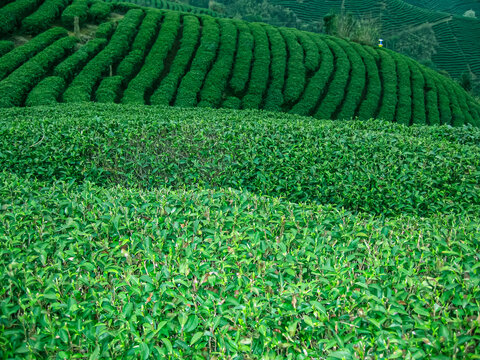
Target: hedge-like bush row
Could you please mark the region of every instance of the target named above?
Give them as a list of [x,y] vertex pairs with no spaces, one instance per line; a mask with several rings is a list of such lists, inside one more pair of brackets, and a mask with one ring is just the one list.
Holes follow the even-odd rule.
[[27,43],[12,50],[0,58],[0,80],[4,79],[9,74],[24,63],[58,39],[67,35],[67,30],[57,27],[49,30],[35,37]]
[[67,7],[61,14],[61,20],[64,26],[70,29],[74,29],[74,18],[77,17],[79,18],[79,24],[82,25],[88,18],[88,10],[89,0],[73,0],[72,4]]
[[108,72],[110,68],[120,61],[126,54],[129,51],[131,42],[137,33],[137,29],[143,19],[144,11],[135,9],[128,12],[118,26],[110,41],[105,48],[96,55],[82,70],[74,79],[70,86],[66,90],[63,97],[64,101],[69,102],[79,102],[90,101],[92,96],[92,91],[102,76]]
[[234,21],[238,29],[239,33],[238,49],[234,63],[233,74],[230,80],[230,87],[236,95],[242,94],[246,89],[249,79],[253,60],[254,38],[249,27],[245,21]]
[[296,34],[305,53],[305,67],[308,73],[311,73],[317,71],[320,64],[320,54],[316,45],[311,36],[311,34],[303,31],[295,31]]
[[420,65],[420,69],[425,80],[426,102],[425,107],[426,105],[427,117],[428,125],[440,125],[440,117],[439,110],[438,95],[439,97],[437,86],[434,79],[434,76],[432,75],[433,71],[430,72],[426,67]]
[[395,121],[401,124],[410,125],[412,120],[412,92],[411,73],[410,68],[404,57],[400,56],[395,57],[397,71],[398,81],[398,101]]
[[317,46],[318,50],[321,55],[321,64],[319,69],[312,77],[306,88],[303,96],[298,103],[294,105],[290,112],[301,115],[313,115],[319,102],[326,93],[329,81],[334,76],[334,57],[330,49],[322,37],[315,35],[312,38]]
[[379,51],[380,59],[380,68],[381,80],[383,87],[383,98],[382,96],[379,112],[375,118],[388,120],[389,119],[394,119],[397,102],[397,79],[395,62],[390,52],[383,49]]
[[0,40],[0,57],[4,56],[6,54],[14,49],[14,43],[11,41],[4,40]]
[[151,97],[151,104],[156,105],[167,105],[172,104],[178,86],[182,78],[187,71],[188,66],[193,59],[195,52],[196,45],[200,41],[199,37],[201,32],[199,18],[193,16],[187,15],[183,17],[183,35],[180,41],[180,47],[173,62],[169,72],[155,91]]
[[438,91],[438,98],[440,117],[440,123],[443,125],[451,124],[452,118],[450,103],[449,96],[443,83],[441,80],[440,76],[434,76],[435,83]]
[[220,33],[217,21],[214,18],[208,17],[203,18],[201,42],[192,63],[189,71],[183,78],[180,84],[174,105],[185,107],[195,106],[197,103],[197,97],[208,71],[211,67],[215,59],[219,42]]
[[148,12],[141,24],[139,31],[132,45],[130,53],[121,61],[116,70],[116,74],[122,76],[125,83],[128,83],[140,70],[144,62],[145,57],[148,53],[158,35],[158,31],[163,17],[162,13],[156,12]]
[[[144,188],[198,186],[202,187],[242,189],[295,202],[316,202],[350,210],[395,217],[407,215],[424,216],[469,212],[479,218],[480,204],[478,165],[480,154],[480,129],[417,126],[411,127],[380,121],[324,121],[283,114],[267,114],[256,111],[231,111],[201,108],[187,108],[84,104],[61,104],[56,107],[31,109],[8,109],[3,111],[0,126],[0,169],[22,176],[26,175],[50,182],[61,179],[79,182],[87,180],[103,186],[123,185]],[[29,147],[43,137],[44,141],[33,147]]]
[[363,99],[363,96],[366,84],[366,71],[364,63],[362,59],[354,47],[346,41],[340,38],[334,39],[337,43],[346,53],[351,65],[350,80],[347,87],[344,101],[343,102],[342,107],[339,112],[335,117],[339,119],[352,119],[356,114],[357,108]]
[[95,97],[97,102],[104,103],[112,103],[117,102],[121,93],[122,87],[124,80],[122,76],[118,76],[107,77],[102,80],[96,92],[96,96]]
[[363,46],[357,43],[352,43],[352,44],[361,56],[365,65],[367,73],[367,88],[363,99],[357,111],[357,115],[360,119],[367,120],[373,118],[377,112],[381,100],[382,86],[379,74],[379,68],[377,65],[377,61],[379,57],[378,53],[369,46]]
[[450,107],[451,113],[451,118],[446,120],[449,125],[457,126],[461,126],[465,123],[464,119],[464,115],[462,111],[459,106],[458,100],[454,88],[455,84],[445,77],[445,76],[438,74],[437,77],[442,84],[445,90],[445,95],[449,100]]
[[319,108],[315,115],[315,117],[323,119],[332,119],[332,117],[341,103],[345,95],[347,82],[348,82],[350,70],[350,63],[344,50],[330,37],[324,39],[325,40],[335,57],[334,64],[335,62],[335,70],[334,76],[329,86],[328,91]]
[[464,124],[469,124],[473,123],[473,119],[471,115],[469,110],[468,101],[466,97],[466,93],[461,87],[457,86],[452,86],[452,87],[457,98],[458,104],[458,105],[461,109],[463,113],[463,118]]
[[287,55],[286,44],[278,29],[272,26],[265,26],[271,47],[271,62],[270,66],[271,78],[271,82],[268,88],[265,103],[264,109],[271,111],[281,111],[283,102],[283,89],[285,82],[285,73],[287,65]]
[[219,19],[220,31],[220,44],[216,60],[206,77],[204,85],[200,92],[200,101],[198,106],[217,107],[222,103],[224,94],[228,83],[230,73],[231,73],[237,45],[237,28],[233,22],[223,19]]
[[255,40],[253,65],[252,66],[250,80],[248,84],[248,89],[246,94],[242,100],[242,107],[249,109],[258,109],[262,103],[263,97],[267,90],[268,81],[269,77],[270,57],[269,43],[265,28],[260,23],[251,23],[249,25]]
[[156,40],[146,58],[143,66],[135,78],[129,83],[122,100],[123,103],[133,103],[142,104],[149,103],[149,97],[155,89],[155,85],[160,81],[165,69],[167,57],[174,46],[175,40],[180,29],[181,18],[179,13],[175,12],[169,12],[165,17]]
[[304,52],[302,47],[300,44],[296,35],[297,31],[286,28],[279,28],[280,32],[283,36],[285,40],[287,48],[287,76],[284,87],[284,91],[283,93],[285,106],[289,107],[293,103],[298,100],[304,90],[306,83],[306,70],[304,60]]
[[119,23],[115,22],[111,21],[112,22],[105,22],[100,24],[97,29],[95,33],[95,37],[98,38],[103,38],[109,40],[115,31],[118,24]]
[[0,34],[4,34],[9,33],[19,26],[23,18],[34,12],[37,8],[41,1],[42,0],[16,0],[5,5],[4,7],[0,8]]
[[90,7],[88,11],[88,15],[91,20],[95,22],[100,22],[108,18],[113,9],[113,5],[104,1],[100,0],[94,0]]
[[91,40],[74,53],[59,64],[55,67],[54,72],[53,70],[54,75],[61,77],[67,81],[67,82],[71,82],[72,80],[93,57],[106,46],[108,40],[101,38],[97,38]]
[[61,95],[65,88],[66,84],[65,80],[63,78],[56,76],[51,76],[45,78],[37,84],[29,94],[26,100],[26,106],[51,105],[57,103]]
[[22,21],[22,29],[26,32],[32,34],[36,34],[44,31],[49,28],[52,23],[56,20],[71,0],[45,0],[35,12],[27,17]]
[[36,55],[13,72],[5,79],[0,82],[0,108],[4,107],[21,106],[26,96],[37,83],[48,73],[51,68],[68,54],[75,46],[77,39],[70,37],[65,37],[57,41]]
[[412,103],[413,107],[412,109],[413,115],[412,119],[414,124],[419,124],[421,125],[426,124],[425,94],[425,81],[422,73],[416,63],[412,61],[406,61],[408,62],[411,74],[412,94]]
[[158,0],[129,0],[127,4],[127,2],[119,2],[119,0],[105,0],[108,2],[113,2],[116,8],[122,11],[129,10],[135,6],[145,6],[154,8],[159,9],[165,9],[185,12],[189,12],[195,14],[203,14],[213,16],[221,16],[220,14],[214,11],[210,10],[206,8],[191,6],[186,4],[172,1]]

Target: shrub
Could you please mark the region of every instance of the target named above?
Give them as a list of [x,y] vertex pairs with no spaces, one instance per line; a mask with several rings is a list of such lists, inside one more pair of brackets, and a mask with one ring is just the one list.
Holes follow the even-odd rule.
[[449,95],[447,92],[440,75],[436,74],[434,78],[436,86],[438,90],[439,98],[439,103],[440,123],[444,125],[451,124],[452,117],[450,104]]
[[347,87],[345,97],[343,101],[342,106],[338,113],[334,115],[334,118],[343,119],[350,119],[354,117],[358,106],[363,99],[363,96],[366,84],[366,73],[365,66],[362,59],[354,47],[344,40],[339,38],[335,39],[335,40],[343,49],[347,55],[351,65],[350,80]]
[[129,84],[124,94],[122,101],[124,103],[136,103],[143,104],[149,101],[149,97],[155,89],[155,85],[161,80],[161,76],[165,69],[167,57],[174,45],[178,33],[180,29],[180,13],[172,12],[166,15],[161,26],[160,31],[156,40],[146,58],[143,66],[138,74]]
[[77,17],[79,18],[79,24],[82,25],[88,18],[88,6],[89,0],[73,0],[73,3],[70,5],[62,12],[61,19],[64,26],[72,30],[74,26],[74,18]]
[[203,87],[200,92],[200,101],[198,106],[217,107],[222,103],[229,76],[232,70],[237,43],[237,29],[234,23],[228,20],[221,19],[219,20],[220,30],[220,41],[218,53],[216,60],[206,77]]
[[303,96],[298,103],[294,105],[290,112],[301,115],[313,115],[316,111],[317,106],[322,99],[323,99],[329,84],[335,73],[334,70],[334,57],[323,37],[312,35],[315,42],[322,57],[320,68],[312,77],[306,88]]
[[63,78],[56,76],[51,76],[44,79],[38,83],[28,95],[26,102],[26,106],[51,105],[56,104],[62,92],[64,91],[66,84],[65,80]]
[[426,124],[426,119],[425,96],[425,81],[422,73],[416,63],[409,61],[408,62],[411,74],[412,84],[412,93],[413,115],[413,123],[418,124]]
[[4,79],[9,74],[21,65],[38,53],[60,38],[67,35],[67,30],[57,27],[49,30],[35,37],[25,44],[14,49],[0,58],[0,80]]
[[81,47],[74,53],[69,57],[55,67],[54,71],[54,75],[64,78],[69,83],[82,69],[94,56],[106,46],[108,40],[101,38],[97,39],[93,39],[91,40]]
[[107,77],[102,80],[96,92],[96,101],[102,103],[113,103],[119,100],[119,96],[121,93],[122,85],[124,81],[123,77],[119,76],[114,76],[110,77]]
[[413,123],[412,116],[412,89],[413,85],[411,82],[412,75],[411,74],[410,68],[404,57],[400,56],[395,57],[397,71],[398,81],[398,101],[395,121],[401,124],[407,125],[407,126]]
[[130,48],[130,44],[137,32],[137,28],[140,24],[144,14],[142,10],[131,10],[125,16],[119,25],[106,47],[101,51],[90,61],[86,65],[74,79],[70,86],[66,90],[63,97],[65,102],[81,102],[90,101],[92,96],[92,92],[95,86],[104,74],[127,54]]
[[125,83],[127,83],[136,75],[143,65],[145,57],[148,53],[158,35],[158,30],[162,20],[163,15],[158,12],[148,12],[141,24],[139,31],[132,45],[131,51],[118,65],[116,73],[124,78]]
[[287,77],[285,82],[284,97],[284,101],[288,107],[298,99],[304,90],[306,78],[306,70],[304,62],[304,53],[296,35],[297,31],[291,29],[281,28],[279,29],[285,40],[287,47],[288,60],[287,69]]
[[6,54],[14,49],[14,43],[11,41],[4,40],[0,40],[0,57],[4,56]]
[[109,40],[115,31],[117,26],[117,23],[112,21],[113,22],[105,22],[99,25],[95,33],[95,37],[97,38],[101,38]]
[[420,69],[425,80],[425,89],[426,95],[425,97],[426,101],[427,123],[430,125],[440,125],[440,119],[438,98],[439,96],[436,83],[432,74],[434,72],[420,65]]
[[174,105],[185,107],[195,106],[197,103],[197,95],[200,91],[208,71],[212,65],[215,59],[219,41],[219,26],[215,19],[210,17],[205,17],[203,20],[203,29],[199,47],[191,65],[190,70],[183,78],[180,84]]
[[317,47],[315,43],[311,38],[309,33],[302,31],[295,31],[296,34],[305,54],[305,67],[308,73],[311,73],[317,71],[320,64],[320,54]]
[[103,21],[108,18],[113,9],[113,5],[109,3],[99,0],[95,0],[91,5],[89,9],[88,14],[91,20],[95,22],[99,22]]
[[242,107],[248,109],[258,109],[262,103],[264,94],[266,93],[269,78],[270,56],[269,43],[265,28],[260,23],[253,23],[248,25],[252,32],[255,42],[253,58],[254,57],[249,84],[246,94],[242,100]]
[[334,76],[329,85],[328,91],[319,108],[315,115],[315,117],[323,119],[331,119],[334,114],[341,103],[344,97],[350,71],[350,63],[344,50],[330,37],[324,39],[325,40],[335,57],[334,64],[335,62]]
[[20,25],[22,19],[36,10],[41,0],[17,0],[7,4],[0,9],[0,34],[4,34],[12,32],[14,29]]
[[238,95],[242,94],[245,90],[248,83],[251,69],[254,49],[254,39],[247,23],[242,21],[237,21],[235,22],[239,32],[238,49],[234,63],[232,74],[230,81],[230,86],[233,92]]
[[283,89],[285,82],[285,75],[287,63],[287,52],[285,40],[283,38],[278,29],[271,26],[265,26],[271,48],[271,65],[270,63],[271,82],[268,88],[265,103],[264,109],[272,111],[281,111],[284,100],[283,97]]
[[199,42],[200,28],[199,18],[192,16],[183,16],[183,35],[180,41],[180,46],[171,66],[169,72],[152,95],[151,99],[151,103],[155,105],[168,105],[173,103],[175,95],[178,85],[188,69],[189,64],[193,61],[196,46]]
[[389,120],[394,118],[395,114],[397,99],[397,82],[396,65],[392,56],[393,52],[388,52],[383,49],[379,53],[381,62],[380,63],[380,71],[383,87],[383,95],[378,115],[376,117],[379,119]]
[[49,28],[52,23],[56,20],[68,4],[69,4],[70,0],[45,0],[35,12],[31,15],[22,20],[22,28],[26,33],[36,34],[44,31]]
[[38,83],[41,78],[47,74],[52,67],[54,65],[72,51],[77,40],[71,37],[67,37],[57,41],[36,55],[13,72],[5,79],[0,84],[0,108],[6,107],[21,106],[29,91]]
[[[63,104],[56,107],[31,109],[8,109],[2,112],[2,122],[0,126],[0,168],[5,171],[50,182],[61,179],[77,183],[88,180],[102,186],[118,185],[144,188],[196,186],[214,188],[236,188],[295,202],[313,202],[388,217],[411,215],[418,216],[435,216],[440,213],[480,215],[479,177],[476,171],[480,154],[480,129],[415,126],[411,127],[378,121],[324,121],[290,115],[250,111],[231,111],[200,108],[190,109],[89,104]],[[33,147],[29,147],[43,137],[44,141]]]
[[368,78],[365,96],[360,104],[357,112],[360,119],[367,120],[373,118],[378,112],[381,100],[382,86],[379,73],[379,67],[377,63],[379,60],[379,53],[368,46],[364,46],[354,43],[352,45],[356,48],[358,53],[362,56],[366,69]]

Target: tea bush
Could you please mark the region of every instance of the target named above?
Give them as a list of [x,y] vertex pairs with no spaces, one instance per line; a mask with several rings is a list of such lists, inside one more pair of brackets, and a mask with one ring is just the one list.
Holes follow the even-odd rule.
[[[116,184],[149,188],[165,186],[183,187],[193,184],[216,188],[230,187],[282,198],[295,202],[313,202],[385,216],[413,215],[432,216],[438,213],[469,213],[478,215],[480,200],[479,160],[480,130],[472,127],[458,128],[405,126],[376,121],[333,122],[276,113],[135,106],[80,104],[75,106],[61,105],[51,108],[4,109],[0,135],[0,168],[23,176],[30,175],[42,180],[62,179],[79,181],[88,180],[98,184]],[[43,137],[42,143],[30,146]]]

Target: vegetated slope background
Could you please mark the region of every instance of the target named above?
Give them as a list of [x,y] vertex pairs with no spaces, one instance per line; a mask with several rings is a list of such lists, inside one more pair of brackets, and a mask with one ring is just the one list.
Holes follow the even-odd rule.
[[478,322],[480,227],[480,129],[471,127],[423,126],[408,127],[383,121],[327,121],[287,114],[240,110],[83,103],[43,107],[0,109],[0,282],[8,291],[0,291],[0,357],[5,358],[193,358],[293,358],[297,359],[412,358],[450,358],[475,359],[479,354]]
[[[419,60],[428,60],[421,57],[431,54],[431,60],[435,69],[447,71],[454,78],[459,78],[464,72],[471,72],[478,80],[480,76],[480,44],[478,40],[480,35],[480,19],[462,17],[464,12],[470,9],[477,9],[477,15],[480,15],[479,2],[469,1],[451,1],[429,0],[421,1],[387,0],[383,1],[375,0],[358,1],[354,0],[272,0],[273,3],[280,4],[292,9],[301,19],[317,21],[332,11],[339,13],[343,9],[354,14],[359,17],[370,17],[379,19],[382,26],[381,37],[386,40],[386,46],[396,50],[401,42],[409,42],[412,47],[402,46],[402,51],[415,57]],[[432,44],[435,52],[431,53]]]
[[[35,0],[24,0],[5,4],[0,10],[0,16],[10,21],[2,23],[2,55],[0,62],[0,107],[92,101],[142,104],[259,109],[288,112],[327,119],[378,118],[405,124],[423,124],[478,125],[480,120],[480,105],[453,81],[395,52],[366,46],[332,37],[262,24],[180,12],[141,8],[135,4],[77,0],[71,3],[58,0],[49,0],[42,3]],[[73,30],[73,16],[79,16],[81,28],[75,35],[59,26]],[[194,7],[185,7],[189,11],[200,12]]]

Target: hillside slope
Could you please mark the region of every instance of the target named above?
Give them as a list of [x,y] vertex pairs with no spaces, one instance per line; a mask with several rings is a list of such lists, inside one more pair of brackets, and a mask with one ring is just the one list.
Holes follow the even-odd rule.
[[[262,109],[287,112],[327,119],[378,118],[409,125],[420,124],[480,125],[480,105],[454,82],[422,66],[408,58],[388,50],[369,47],[326,36],[260,24],[152,9],[130,9],[121,4],[114,7],[115,17],[99,26],[95,34],[86,44],[76,44],[76,39],[59,27],[47,30],[23,45],[11,50],[0,58],[0,106],[5,107],[54,103],[60,101],[69,103],[90,101],[141,104]],[[15,34],[25,32],[24,19],[20,28]],[[64,20],[68,7],[60,17]],[[92,18],[90,9],[85,18]],[[41,6],[36,12],[44,12]]]
[[[303,19],[317,21],[327,14],[332,10],[339,13],[343,4],[346,11],[351,12],[360,17],[365,16],[380,19],[382,26],[382,38],[386,40],[386,44],[394,49],[398,40],[399,35],[408,31],[414,35],[410,41],[425,41],[422,37],[422,32],[426,29],[431,29],[438,44],[435,48],[436,52],[432,56],[432,61],[438,70],[446,70],[453,78],[459,78],[462,73],[470,71],[480,79],[480,43],[478,39],[480,32],[480,20],[468,18],[450,13],[430,10],[412,5],[402,0],[368,0],[364,1],[350,0],[306,0],[302,1],[290,0],[271,0],[275,3],[282,5],[294,10],[297,15]],[[439,3],[447,3],[442,1],[435,1]],[[434,6],[429,4],[425,6]]]
[[[329,121],[278,113],[89,103],[85,104],[61,104],[50,107],[1,109],[0,136],[0,282],[7,291],[0,291],[0,358],[64,359],[175,358],[179,359],[228,358],[272,359],[449,358],[475,359],[480,353],[480,342],[475,332],[478,325],[480,282],[479,193],[480,129],[418,126],[407,127],[382,121]],[[323,205],[315,205],[312,196],[317,196]],[[301,205],[285,199],[308,201]]]
[[286,199],[295,202],[311,202],[388,217],[405,215],[430,216],[440,213],[480,215],[480,129],[469,127],[456,128],[416,126],[410,127],[378,121],[329,121],[284,114],[255,111],[200,108],[185,108],[107,104],[62,104],[52,107],[3,109],[0,127],[0,168],[23,177],[32,175],[42,181],[63,178],[78,182],[87,180],[99,185],[107,184],[147,188],[197,186],[212,188],[233,188]]
[[463,16],[465,12],[469,10],[473,10],[476,14],[477,19],[480,15],[480,1],[476,0],[403,0],[412,5],[424,8],[428,10],[439,11]]

